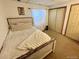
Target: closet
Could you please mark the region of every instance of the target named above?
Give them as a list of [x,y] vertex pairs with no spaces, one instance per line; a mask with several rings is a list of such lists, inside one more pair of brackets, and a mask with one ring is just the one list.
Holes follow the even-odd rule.
[[64,21],[66,9],[66,7],[63,7],[61,8],[50,9],[49,12],[49,16],[48,25],[49,29],[50,29],[57,32],[61,33],[62,31]]
[[68,22],[66,33],[66,37],[67,36],[71,38],[79,41],[79,5],[72,5],[69,17]]

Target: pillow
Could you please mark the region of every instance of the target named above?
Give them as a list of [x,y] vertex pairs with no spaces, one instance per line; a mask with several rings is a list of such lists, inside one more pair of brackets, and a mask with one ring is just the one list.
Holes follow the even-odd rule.
[[18,31],[31,28],[32,27],[32,23],[14,23],[16,24],[11,24],[10,27],[11,30],[14,31]]

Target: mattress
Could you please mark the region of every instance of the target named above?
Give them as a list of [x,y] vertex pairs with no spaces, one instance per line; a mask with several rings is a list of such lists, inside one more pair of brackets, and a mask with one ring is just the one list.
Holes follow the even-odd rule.
[[[10,31],[4,43],[3,48],[0,54],[0,59],[16,59],[16,58],[25,54],[27,54],[32,50],[28,49],[26,49],[24,50],[16,48],[20,45],[18,44],[21,44],[23,41],[25,45],[27,42],[29,46],[33,48],[34,51],[35,49],[37,50],[39,49],[36,49],[38,47],[42,45],[44,44],[42,43],[51,42],[52,42],[50,37],[44,33],[34,27],[30,27],[32,28],[28,28],[27,30],[17,31]],[[21,48],[23,48],[22,45]],[[43,41],[42,42],[42,40],[43,40]],[[36,43],[35,44],[35,42],[36,42]],[[37,44],[37,42],[38,42],[38,43]],[[45,43],[45,45],[46,45],[46,44]],[[52,48],[52,47],[51,46],[51,48]]]
[[[0,54],[0,59],[16,59],[17,57],[22,55],[26,53],[27,52],[29,52],[29,50],[19,50],[15,47],[28,37],[34,32],[38,29],[35,28],[33,27],[26,30],[20,31],[13,31],[15,32],[10,31],[4,43],[3,48]],[[8,52],[9,52],[9,53],[8,54]]]

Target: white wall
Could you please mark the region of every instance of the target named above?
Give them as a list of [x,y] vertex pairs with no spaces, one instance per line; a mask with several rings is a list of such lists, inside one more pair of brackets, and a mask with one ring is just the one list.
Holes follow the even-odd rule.
[[[28,4],[23,2],[19,2],[15,0],[6,0],[4,1],[5,5],[6,15],[8,17],[31,17],[32,15],[31,14],[31,10],[27,8],[42,8],[40,9],[45,8],[46,8],[48,7],[37,5],[33,4],[29,4],[28,2]],[[23,16],[18,14],[17,6],[18,7],[24,7],[25,12],[25,16],[24,14]]]
[[64,36],[66,28],[68,19],[69,14],[71,5],[74,4],[75,4],[79,3],[79,0],[72,0],[70,1],[65,3],[59,4],[54,5],[50,7],[51,8],[49,9],[54,8],[60,7],[67,6],[65,18],[63,29],[62,33]]
[[49,13],[48,15],[48,9],[46,9],[46,26],[48,26],[48,17]]
[[26,3],[28,8],[32,8],[35,9],[33,8],[40,9],[49,9],[49,7],[43,5],[37,4]]
[[[4,1],[5,3],[5,5],[6,17],[31,17],[31,13],[27,6],[27,4],[23,3],[13,0],[8,0]],[[25,13],[25,15],[20,15],[19,16],[18,11],[17,7],[24,7]]]
[[4,5],[3,0],[0,0],[0,50],[5,39],[6,35],[8,31],[8,27],[5,15],[4,10],[3,6],[4,7],[3,3]]

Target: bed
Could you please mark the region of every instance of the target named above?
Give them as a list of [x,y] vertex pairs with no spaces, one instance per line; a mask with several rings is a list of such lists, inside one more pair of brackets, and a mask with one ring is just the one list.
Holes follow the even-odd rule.
[[1,51],[0,55],[0,59],[42,59],[50,53],[53,52],[54,42],[55,42],[55,38],[52,38],[52,39],[46,34],[39,30],[34,27],[33,28],[33,24],[32,17],[21,17],[17,18],[8,18],[9,29],[10,29],[5,41],[3,45],[2,51]]

